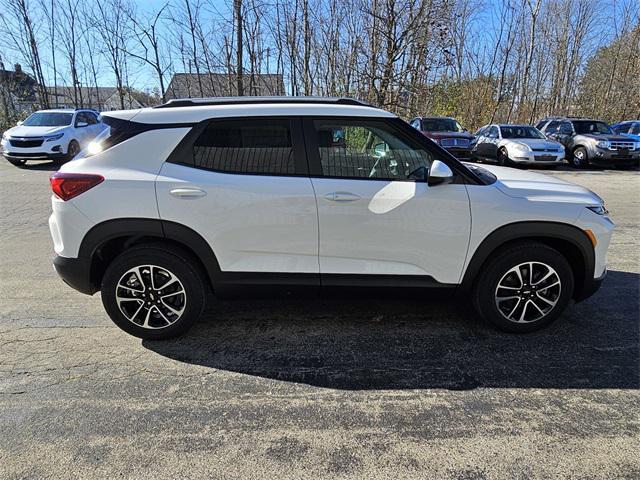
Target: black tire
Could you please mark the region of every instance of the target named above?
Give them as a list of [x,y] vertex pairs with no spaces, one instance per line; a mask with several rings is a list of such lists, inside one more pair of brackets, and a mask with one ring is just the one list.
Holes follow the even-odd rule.
[[498,165],[503,166],[511,167],[514,165],[513,163],[508,156],[508,152],[504,148],[500,148],[497,153],[497,159]]
[[588,154],[587,150],[583,147],[577,147],[572,153],[570,161],[571,166],[579,169],[589,167]]
[[69,161],[73,159],[80,151],[80,147],[79,143],[75,140],[71,140],[68,147],[67,153],[65,157],[65,161]]
[[[115,324],[128,333],[142,339],[159,340],[173,338],[183,334],[198,320],[204,310],[207,290],[204,274],[196,260],[190,255],[178,249],[162,245],[133,247],[118,256],[109,265],[102,280],[101,291],[102,302],[108,314]],[[134,267],[140,267],[139,273],[145,278],[141,283],[135,274],[136,282],[126,282],[124,276]],[[150,289],[149,269],[153,272],[155,280],[155,289]],[[157,285],[162,278],[167,279],[166,271],[178,280],[178,283],[168,276],[173,283],[166,281]],[[133,298],[119,304],[116,295]],[[119,286],[124,283],[133,287],[136,291]],[[176,311],[180,310],[180,315],[172,313],[167,304]],[[147,294],[142,294],[140,289],[145,289],[146,284]],[[132,313],[136,308],[141,308],[140,313]],[[176,293],[182,287],[184,294]],[[148,327],[142,326],[148,318]],[[168,299],[160,297],[169,294]],[[129,318],[125,314],[128,310]]]
[[27,160],[23,159],[11,159],[7,158],[8,162],[17,167],[21,167],[25,165],[26,165]]
[[[501,330],[516,333],[527,333],[543,328],[558,318],[566,308],[573,295],[574,281],[572,270],[566,258],[556,250],[544,244],[536,242],[526,242],[517,244],[497,252],[483,267],[475,283],[473,295],[473,303],[476,310],[482,318]],[[523,280],[520,289],[516,290],[518,280],[515,273],[508,273],[520,265],[532,262],[534,266],[533,282],[526,279],[531,270],[528,266],[518,269]],[[550,277],[536,284],[545,274],[545,272],[554,272]],[[498,287],[514,280],[513,286],[498,289]],[[555,282],[555,277],[559,279],[560,285],[548,287]],[[502,312],[498,307],[498,296],[503,299],[501,304]],[[541,297],[544,297],[556,305],[551,305]],[[504,301],[513,292],[513,299]],[[551,268],[544,271],[543,265]],[[540,305],[541,310],[533,307]],[[524,320],[521,324],[518,320]],[[535,319],[542,314],[541,318]]]

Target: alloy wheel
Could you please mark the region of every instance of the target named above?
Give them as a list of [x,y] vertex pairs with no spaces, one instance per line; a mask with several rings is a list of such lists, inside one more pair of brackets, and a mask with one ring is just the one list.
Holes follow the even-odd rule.
[[498,310],[503,317],[512,322],[519,323],[529,323],[541,320],[551,312],[560,298],[562,285],[558,273],[550,266],[541,262],[526,262],[513,267],[504,274],[498,283],[495,292],[495,303]]
[[185,310],[187,298],[184,286],[177,276],[164,267],[153,265],[141,265],[130,269],[122,275],[117,285],[115,295],[117,304],[120,311],[125,318],[137,326],[148,329],[161,329],[172,325],[181,318]]

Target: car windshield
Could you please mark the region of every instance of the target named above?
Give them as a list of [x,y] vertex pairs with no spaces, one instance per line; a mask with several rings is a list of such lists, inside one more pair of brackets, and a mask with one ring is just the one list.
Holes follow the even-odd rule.
[[51,112],[36,112],[29,116],[22,124],[26,126],[46,126],[50,127],[55,126],[66,126],[71,124],[73,113]]
[[444,118],[423,118],[422,122],[423,126],[423,131],[436,132],[442,131],[445,132],[464,132],[464,130],[460,124],[456,120],[452,119]]
[[574,121],[573,124],[575,130],[577,134],[591,134],[596,135],[605,134],[611,134],[613,133],[611,129],[605,122],[595,121]]
[[502,137],[505,138],[542,139],[547,138],[540,131],[533,127],[529,126],[501,126]]

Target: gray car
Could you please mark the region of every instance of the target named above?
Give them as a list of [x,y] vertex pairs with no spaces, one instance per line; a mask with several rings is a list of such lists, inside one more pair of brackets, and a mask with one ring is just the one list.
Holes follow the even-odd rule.
[[577,118],[559,118],[544,119],[537,124],[547,138],[561,142],[565,147],[567,154],[567,159],[574,168],[584,168],[591,164],[599,166],[628,166],[637,165],[640,159],[640,143],[628,137],[617,134],[605,122],[596,120]]
[[477,139],[472,150],[473,155],[476,160],[495,161],[500,165],[511,166],[518,164],[523,165],[544,165],[553,167],[562,163],[565,156],[565,151],[562,145],[558,142],[547,139],[539,130],[529,125],[493,124],[482,127],[476,134]]

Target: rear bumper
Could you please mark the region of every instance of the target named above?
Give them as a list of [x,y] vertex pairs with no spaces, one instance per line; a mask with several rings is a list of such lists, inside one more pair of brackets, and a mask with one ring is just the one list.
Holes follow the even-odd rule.
[[91,266],[88,260],[80,258],[69,258],[56,255],[53,260],[53,265],[55,270],[65,283],[79,292],[89,295],[94,294],[98,289],[92,284],[90,272]]

